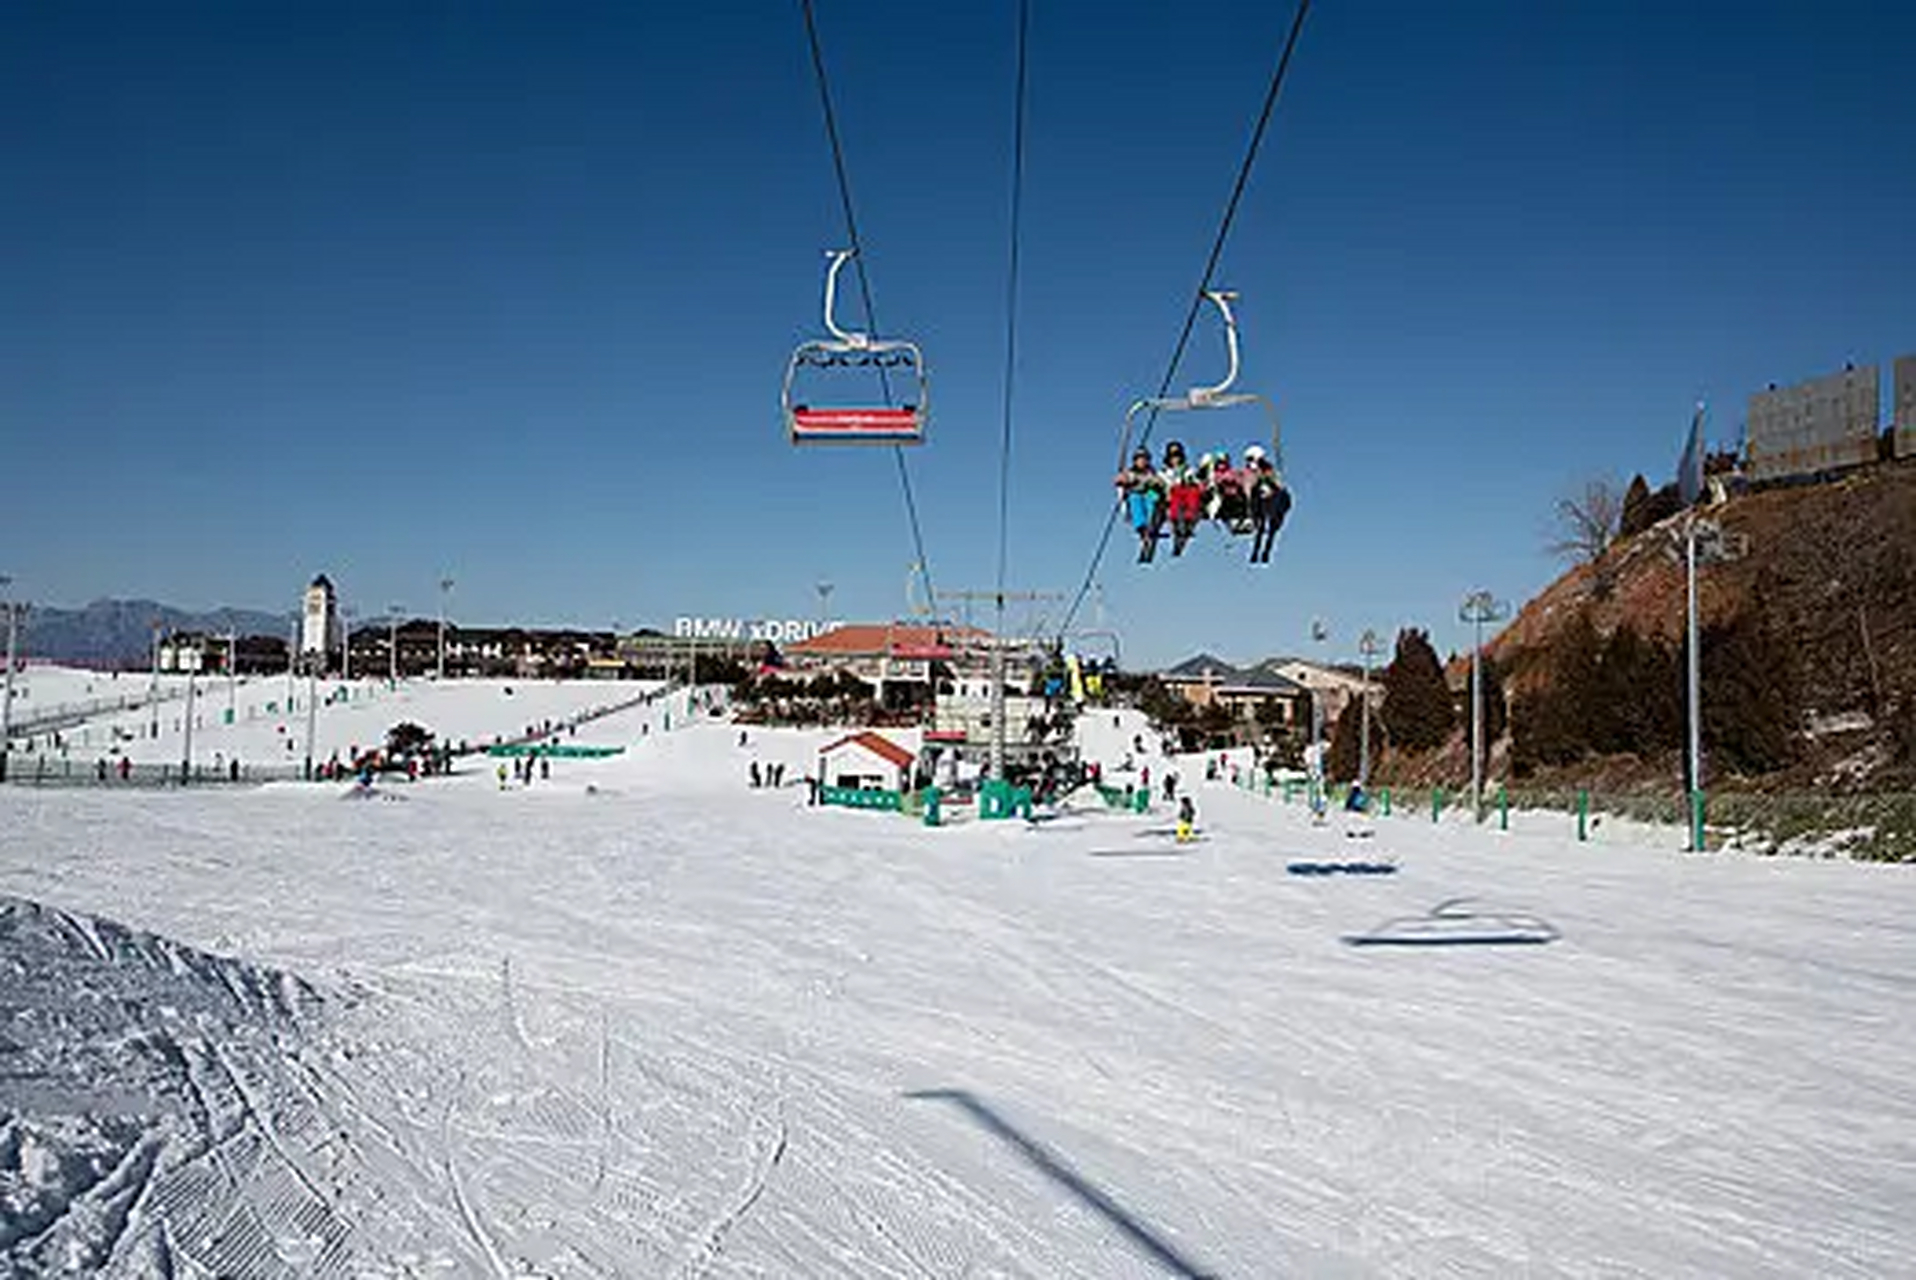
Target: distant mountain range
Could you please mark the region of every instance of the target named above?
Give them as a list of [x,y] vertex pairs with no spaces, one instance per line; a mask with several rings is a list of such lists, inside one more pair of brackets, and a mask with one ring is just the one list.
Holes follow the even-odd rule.
[[[20,652],[31,659],[97,667],[144,669],[150,661],[153,626],[157,623],[167,630],[287,637],[298,614],[227,608],[197,613],[146,600],[100,600],[74,609],[36,606],[26,615],[20,639]],[[4,635],[0,633],[0,648],[4,647]]]

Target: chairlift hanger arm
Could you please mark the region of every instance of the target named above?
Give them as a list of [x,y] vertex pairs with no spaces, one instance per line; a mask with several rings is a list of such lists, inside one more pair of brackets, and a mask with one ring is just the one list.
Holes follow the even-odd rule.
[[1217,307],[1224,322],[1228,365],[1226,376],[1216,385],[1192,387],[1186,397],[1191,405],[1207,405],[1223,396],[1236,381],[1240,368],[1240,351],[1236,321],[1230,305],[1238,296],[1234,290],[1203,290],[1203,296]]
[[856,255],[857,248],[826,250],[827,255],[831,260],[826,277],[824,293],[824,324],[835,340],[848,350],[862,350],[871,346],[871,335],[863,332],[849,332],[840,328],[835,321],[835,305],[838,277],[846,262]]

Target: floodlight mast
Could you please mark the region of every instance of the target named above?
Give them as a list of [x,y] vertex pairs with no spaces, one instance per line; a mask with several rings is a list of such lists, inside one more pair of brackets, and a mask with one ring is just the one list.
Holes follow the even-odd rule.
[[1509,616],[1509,604],[1497,599],[1487,589],[1469,593],[1460,607],[1459,618],[1474,625],[1474,635],[1471,656],[1471,790],[1474,821],[1481,823],[1484,819],[1483,796],[1483,776],[1484,760],[1481,662],[1484,623],[1504,620]]

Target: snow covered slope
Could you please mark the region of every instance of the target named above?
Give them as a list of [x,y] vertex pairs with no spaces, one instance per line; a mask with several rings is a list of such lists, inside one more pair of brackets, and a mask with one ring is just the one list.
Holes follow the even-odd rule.
[[[0,792],[0,890],[69,913],[92,913],[311,983],[320,1012],[284,1014],[288,1076],[311,1087],[254,1108],[284,1134],[309,1107],[337,1137],[333,1149],[285,1141],[286,1160],[343,1209],[381,1205],[331,1256],[388,1273],[846,1276],[1892,1276],[1916,1256],[1916,1083],[1905,1068],[1916,1048],[1916,882],[1894,867],[1710,857],[1391,818],[1364,841],[1227,786],[1195,786],[1205,840],[1177,847],[1158,815],[928,829],[895,815],[805,808],[803,787],[754,792],[742,781],[752,758],[806,761],[818,737],[720,726],[639,734],[637,711],[601,724],[633,745],[621,758],[556,763],[551,780],[524,788],[475,773],[350,801],[328,787],[219,793]],[[1358,947],[1347,942],[1464,897],[1477,919],[1542,921],[1555,939],[1522,946]],[[1290,861],[1343,859],[1359,847],[1395,875],[1292,876]],[[205,1025],[209,1045],[255,1036],[238,1017]],[[0,1109],[40,1115],[17,1079],[5,1076]],[[270,1266],[313,1273],[292,1236]],[[149,1199],[135,1226],[176,1212]]]

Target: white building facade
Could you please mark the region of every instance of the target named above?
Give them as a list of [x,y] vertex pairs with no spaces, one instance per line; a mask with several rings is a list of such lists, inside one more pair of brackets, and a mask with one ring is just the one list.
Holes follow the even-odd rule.
[[300,650],[302,656],[317,656],[324,661],[341,644],[340,618],[335,588],[323,572],[315,578],[304,594]]

